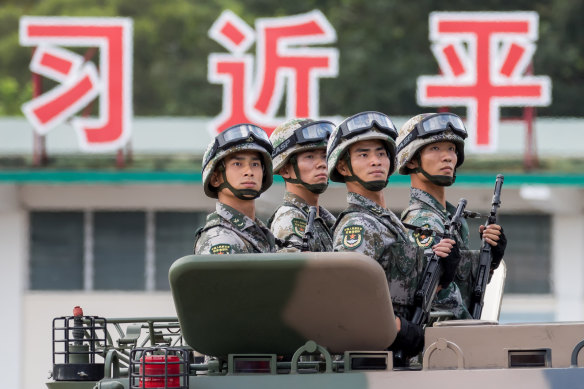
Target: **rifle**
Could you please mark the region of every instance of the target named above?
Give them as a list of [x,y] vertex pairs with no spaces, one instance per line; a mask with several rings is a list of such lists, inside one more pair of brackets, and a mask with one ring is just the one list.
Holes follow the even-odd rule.
[[[474,319],[480,319],[484,303],[484,296],[489,279],[492,259],[491,254],[491,246],[484,237],[483,239],[480,252],[478,275],[471,296],[471,300],[470,313]],[[500,174],[497,174],[494,192],[490,214],[487,219],[484,227],[497,222],[497,211],[501,204],[501,200],[500,199],[504,176]]]
[[303,252],[310,251],[309,242],[314,239],[314,221],[316,216],[317,208],[316,206],[310,206],[309,211],[308,221],[305,230],[301,250]]
[[[435,296],[437,287],[441,276],[440,257],[434,253],[430,257],[424,271],[423,277],[418,288],[415,293],[414,300],[415,311],[411,321],[415,324],[420,326],[427,323],[428,320],[432,302]],[[459,227],[464,214],[464,210],[467,203],[467,199],[460,198],[456,211],[451,220],[445,224],[445,231],[442,235],[443,238],[451,238]]]

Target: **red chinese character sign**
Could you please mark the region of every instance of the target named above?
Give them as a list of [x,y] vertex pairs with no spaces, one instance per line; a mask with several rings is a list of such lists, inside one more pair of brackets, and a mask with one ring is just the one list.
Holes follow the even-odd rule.
[[[24,46],[36,46],[30,66],[31,71],[58,82],[55,88],[22,105],[23,112],[38,134],[45,135],[53,128],[69,119],[77,134],[80,146],[85,151],[107,151],[119,149],[129,140],[131,133],[132,107],[132,20],[127,18],[80,18],[58,17],[23,17],[20,21],[20,43]],[[99,49],[99,70],[93,62],[86,61],[84,57],[63,47],[93,47]],[[97,97],[99,97],[99,114],[97,118],[74,116],[79,111]]]
[[[316,10],[305,14],[284,17],[257,19],[254,29],[232,12],[227,10],[217,19],[209,31],[209,36],[227,49],[230,53],[214,53],[209,56],[208,78],[211,83],[223,84],[223,104],[221,113],[210,123],[209,131],[212,136],[235,124],[246,122],[257,124],[270,133],[278,123],[275,117],[286,91],[286,117],[310,117],[315,118],[319,116],[319,77],[335,77],[338,73],[338,49],[310,46],[336,42],[336,32],[322,13]],[[256,56],[245,53],[255,41],[256,47]]]
[[551,81],[549,77],[526,75],[526,71],[536,48],[535,42],[538,37],[538,15],[534,12],[462,12],[458,13],[444,12],[435,12],[430,15],[430,39],[433,43],[432,50],[439,64],[441,76],[422,76],[418,78],[417,87],[418,104],[422,106],[467,106],[467,128],[469,132],[469,147],[475,151],[492,151],[496,149],[501,106],[548,106],[551,102]]

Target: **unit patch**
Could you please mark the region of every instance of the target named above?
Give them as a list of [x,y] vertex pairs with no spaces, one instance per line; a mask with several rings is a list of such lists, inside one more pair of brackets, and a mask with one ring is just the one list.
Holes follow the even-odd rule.
[[303,237],[305,232],[306,224],[307,226],[307,221],[302,219],[297,218],[293,218],[292,221],[292,227],[294,234],[298,235],[299,237]]
[[[434,239],[432,235],[427,235],[419,232],[415,232],[413,235],[418,246],[424,248],[431,246],[434,241]],[[430,225],[426,224],[422,226],[422,229],[430,229]]]
[[217,255],[226,254],[230,254],[232,253],[232,249],[230,244],[219,244],[212,246],[210,249],[210,254],[219,254]]
[[363,240],[363,230],[364,230],[363,226],[354,225],[352,226],[348,226],[343,228],[343,232],[342,241],[343,247],[349,249],[354,249],[360,246]]

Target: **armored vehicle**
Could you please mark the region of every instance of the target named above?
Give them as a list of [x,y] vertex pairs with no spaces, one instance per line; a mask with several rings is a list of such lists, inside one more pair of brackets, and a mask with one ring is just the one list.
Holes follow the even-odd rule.
[[170,267],[169,276],[177,317],[151,318],[108,318],[84,315],[78,306],[72,315],[53,319],[53,379],[46,384],[50,389],[215,388],[360,388],[472,387],[581,388],[584,384],[584,323],[500,324],[495,320],[438,321],[425,329],[425,346],[422,355],[407,368],[394,368],[392,354],[388,349],[397,333],[386,276],[378,263],[363,255],[354,253],[286,253],[286,254],[187,256],[179,259]]

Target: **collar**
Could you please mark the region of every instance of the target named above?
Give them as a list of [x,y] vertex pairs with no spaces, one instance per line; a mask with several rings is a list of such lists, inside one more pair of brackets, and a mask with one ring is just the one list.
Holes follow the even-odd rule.
[[347,197],[347,203],[360,206],[366,208],[374,214],[379,216],[391,213],[386,209],[380,206],[376,203],[368,198],[356,193],[352,192],[348,192]]
[[416,188],[411,188],[410,203],[411,204],[418,202],[425,204],[428,207],[434,210],[441,215],[447,218],[449,214],[457,209],[453,205],[446,201],[446,208],[440,203],[430,194],[420,189]]
[[296,207],[302,210],[307,214],[309,213],[309,206],[304,199],[290,192],[286,191],[284,197],[284,202],[288,202],[295,206]]
[[256,223],[253,220],[242,213],[231,207],[227,205],[217,201],[216,206],[216,210],[217,214],[234,226],[237,230],[244,230],[251,226],[252,226]]
[[[300,209],[308,215],[309,213],[310,207],[305,200],[298,196],[290,192],[286,191],[284,197],[284,202],[288,202],[294,206]],[[327,210],[319,205],[317,218],[321,218],[329,228],[333,226],[336,220],[334,216]]]

